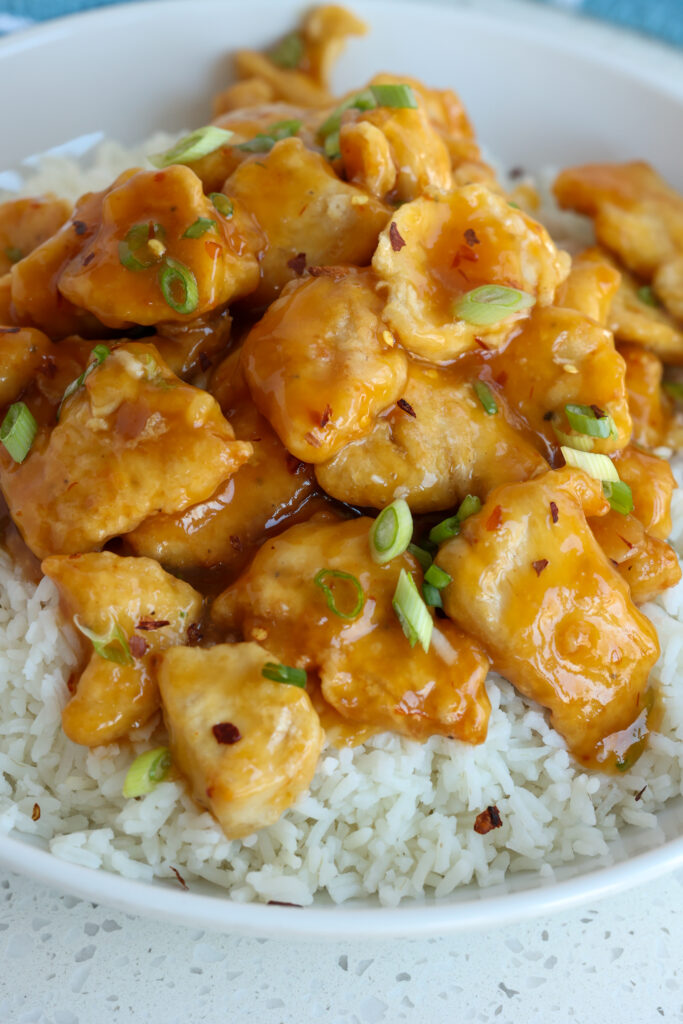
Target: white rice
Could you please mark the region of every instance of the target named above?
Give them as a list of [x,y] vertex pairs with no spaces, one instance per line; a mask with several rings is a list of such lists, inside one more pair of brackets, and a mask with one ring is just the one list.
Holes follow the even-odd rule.
[[[480,747],[436,737],[423,745],[386,733],[353,750],[325,748],[309,792],[275,825],[241,841],[228,841],[212,817],[195,805],[180,782],[165,782],[144,799],[125,800],[120,793],[132,757],[160,741],[159,717],[137,732],[131,743],[90,750],[72,743],[62,734],[60,712],[68,698],[66,682],[76,662],[75,638],[59,619],[55,586],[46,578],[37,587],[27,581],[0,550],[0,829],[42,837],[54,855],[82,866],[107,869],[131,878],[172,877],[174,867],[188,880],[198,876],[229,890],[232,899],[310,904],[316,893],[326,892],[334,902],[376,894],[381,904],[392,906],[409,897],[444,896],[473,881],[483,887],[501,883],[508,872],[535,870],[542,878],[577,856],[604,856],[624,825],[650,831],[658,827],[655,813],[683,790],[683,697],[674,684],[683,667],[683,582],[643,609],[656,625],[663,653],[655,669],[665,710],[662,726],[632,771],[621,777],[581,770],[539,707],[521,698],[508,683],[492,673],[487,683],[492,709],[487,740]],[[70,198],[107,185],[114,175],[167,143],[158,138],[136,153],[111,143],[100,148],[95,164],[87,171],[65,159],[51,158],[25,180],[25,194],[51,189]],[[491,803],[498,806],[504,825],[483,837],[472,829],[476,815]],[[673,494],[674,548],[683,556],[683,491]],[[564,237],[575,232],[571,217],[547,221]],[[683,484],[683,459],[674,468]],[[39,820],[32,820],[35,804],[40,808]]]

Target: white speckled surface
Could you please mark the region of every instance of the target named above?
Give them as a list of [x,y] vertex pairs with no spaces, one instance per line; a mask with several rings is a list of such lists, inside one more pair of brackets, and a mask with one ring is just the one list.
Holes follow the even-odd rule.
[[219,1024],[320,1024],[397,1024],[402,1021],[421,1024],[480,1022],[489,1024],[557,1024],[564,1021],[585,1024],[653,1024],[683,1020],[683,872],[568,914],[504,927],[495,932],[418,941],[311,943],[221,936],[136,918],[66,896],[17,876],[0,873],[0,1024]]

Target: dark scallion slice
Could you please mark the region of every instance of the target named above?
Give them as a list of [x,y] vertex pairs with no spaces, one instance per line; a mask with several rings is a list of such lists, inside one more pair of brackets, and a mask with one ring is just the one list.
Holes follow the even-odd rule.
[[380,84],[370,86],[370,91],[378,106],[399,109],[417,109],[418,107],[414,92],[411,86],[406,84]]
[[182,237],[189,238],[199,238],[208,231],[216,227],[216,221],[209,218],[199,217],[196,221],[191,224],[184,232]]
[[439,590],[444,589],[448,584],[452,582],[452,577],[445,571],[435,564],[432,564],[425,574],[425,581],[432,586]]
[[429,649],[433,628],[433,621],[412,577],[405,569],[401,569],[398,581],[392,602],[392,606],[398,618],[404,633],[413,648],[418,641],[427,653]]
[[153,791],[159,783],[165,780],[171,767],[171,753],[167,747],[159,747],[144,753],[136,758],[131,765],[127,773],[121,794],[126,798],[133,798],[145,795]]
[[72,382],[68,385],[63,394],[55,416],[58,422],[59,420],[63,406],[66,400],[83,386],[85,381],[98,366],[102,364],[107,357],[111,354],[109,348],[103,344],[99,344],[93,347],[91,354],[94,358],[88,365],[84,371]]
[[432,556],[428,551],[421,547],[412,543],[407,548],[408,552],[414,556],[424,571],[428,569],[432,563]]
[[329,134],[324,141],[324,151],[327,158],[331,161],[338,159],[341,155],[340,144],[340,134],[338,130]]
[[30,451],[38,429],[36,420],[24,402],[17,402],[10,406],[0,427],[0,440],[15,463],[22,463]]
[[245,152],[262,153],[269,152],[275,144],[283,139],[295,136],[300,129],[302,124],[301,120],[292,119],[274,123],[263,133],[259,133],[249,140],[235,147]]
[[602,481],[603,491],[610,504],[611,508],[624,515],[631,513],[634,509],[634,505],[631,488],[624,482],[620,480],[618,481]]
[[426,605],[432,607],[444,608],[440,590],[432,584],[425,581],[422,585],[422,595]]
[[381,511],[375,520],[370,530],[369,536],[371,556],[376,563],[383,564],[403,553],[407,548],[412,536],[413,522],[410,508],[404,499],[397,499]]
[[[360,582],[354,575],[346,572],[323,568],[314,576],[314,583],[322,590],[325,595],[328,607],[336,615],[345,620],[352,621],[359,616],[364,606],[365,598]],[[325,582],[327,580],[340,580],[349,584],[355,590],[355,602],[349,611],[342,611],[337,605],[337,599],[330,585]]]
[[262,669],[262,676],[267,679],[277,682],[296,686],[300,688],[306,688],[307,676],[306,670],[272,662],[266,662]]
[[302,36],[297,32],[291,32],[268,51],[268,56],[273,63],[282,68],[290,70],[298,68],[304,55],[304,42]]
[[8,260],[13,264],[17,263],[23,258],[23,254],[21,250],[17,247],[13,246],[9,246],[4,249],[4,253]]
[[[135,225],[128,231],[124,240],[119,243],[118,251],[121,264],[127,269],[133,271],[141,271],[147,269],[160,262],[165,250],[163,243],[165,236],[164,228],[158,223],[143,222]],[[156,243],[150,246],[150,242]]]
[[642,303],[654,308],[658,308],[661,304],[650,285],[643,285],[637,289],[637,296]]
[[498,407],[493,394],[491,390],[486,383],[480,380],[475,380],[473,384],[474,389],[481,404],[488,415],[495,415],[498,411]]
[[134,662],[127,639],[122,629],[112,618],[107,629],[100,633],[86,627],[80,620],[78,616],[74,616],[74,624],[83,635],[90,639],[97,654],[104,659],[120,665],[130,665]]
[[458,521],[461,522],[470,516],[479,512],[482,506],[481,500],[476,495],[467,495],[462,501],[458,509],[457,516]]
[[535,304],[535,297],[518,289],[496,285],[484,285],[467,292],[457,300],[454,306],[455,315],[469,324],[482,326],[495,324],[511,315],[530,308]]
[[438,546],[447,540],[459,534],[460,530],[460,521],[457,514],[444,520],[431,529],[429,535],[429,540],[434,544]]
[[217,211],[227,218],[232,217],[234,212],[234,206],[232,201],[222,193],[218,192],[209,193],[209,198]]
[[614,432],[615,428],[612,417],[606,414],[599,416],[591,406],[572,404],[567,404],[564,409],[571,428],[580,434],[596,438],[607,438]]
[[193,272],[181,262],[171,258],[167,258],[159,271],[159,283],[165,302],[176,312],[182,314],[190,314],[197,308],[199,300],[197,281]]
[[182,138],[172,147],[163,153],[150,155],[148,159],[155,167],[164,168],[174,164],[185,164],[193,162],[209,154],[222,146],[227,144],[233,135],[232,131],[226,130],[214,125],[208,125],[200,128]]

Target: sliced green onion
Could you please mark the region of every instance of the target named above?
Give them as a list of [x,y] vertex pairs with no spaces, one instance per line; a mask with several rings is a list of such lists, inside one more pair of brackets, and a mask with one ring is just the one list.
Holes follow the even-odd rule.
[[473,381],[473,387],[481,404],[488,415],[495,415],[498,411],[498,407],[493,394],[491,390],[486,383],[480,380]]
[[327,119],[322,124],[318,130],[318,138],[323,139],[332,134],[340,131],[343,113],[349,109],[354,109],[365,110],[374,109],[377,105],[376,101],[370,89],[366,89],[350,97],[337,107]]
[[581,434],[596,438],[606,439],[616,430],[612,417],[606,414],[599,418],[593,408],[585,405],[567,404],[564,409],[571,428]]
[[90,639],[97,654],[104,659],[120,665],[128,665],[133,664],[133,659],[127,639],[121,627],[111,618],[107,632],[98,633],[82,624],[78,616],[74,616],[74,624],[83,635]]
[[30,450],[38,430],[37,422],[24,402],[17,402],[10,406],[0,427],[0,440],[12,458],[17,463],[22,463],[28,454]]
[[262,669],[262,676],[267,679],[281,683],[293,685],[302,688],[306,688],[307,678],[306,670],[272,662],[266,662]]
[[422,595],[426,605],[433,607],[443,608],[443,602],[439,589],[433,585],[427,582],[423,582],[422,587]]
[[124,240],[119,243],[118,251],[121,264],[127,269],[134,271],[139,271],[147,269],[160,261],[164,250],[157,251],[148,244],[151,240],[163,240],[165,236],[164,228],[158,223],[143,222],[135,225],[128,231]]
[[535,303],[535,297],[518,289],[496,285],[483,285],[466,293],[454,304],[454,312],[457,317],[472,325],[490,325],[498,322],[515,313],[531,308]]
[[209,198],[217,211],[227,218],[232,217],[234,212],[234,206],[231,200],[221,192],[214,192],[209,194]]
[[452,582],[452,577],[445,571],[435,564],[432,564],[425,574],[425,581],[432,586],[439,590],[444,589],[448,584]]
[[269,152],[277,141],[295,136],[300,129],[302,124],[301,120],[292,119],[274,123],[263,133],[259,133],[249,140],[235,147],[240,150],[247,152],[260,153]]
[[98,344],[92,349],[91,354],[95,358],[77,378],[68,385],[63,394],[56,415],[56,420],[59,421],[63,405],[67,399],[82,387],[85,381],[96,368],[103,363],[106,358],[111,354],[109,348],[103,344]]
[[369,534],[371,557],[376,563],[383,564],[403,553],[407,548],[412,536],[413,522],[410,509],[405,499],[397,499],[382,510],[374,521]]
[[430,553],[423,548],[412,543],[409,544],[407,549],[409,553],[413,555],[419,563],[423,570],[426,571],[432,563],[432,557]]
[[182,237],[187,238],[198,238],[211,229],[216,227],[216,221],[209,218],[200,217],[187,228]]
[[634,509],[634,505],[632,493],[630,486],[622,481],[603,481],[602,485],[604,494],[608,500],[612,509],[624,515],[631,513]]
[[598,480],[609,482],[618,482],[620,478],[612,461],[605,455],[581,451],[561,445],[561,451],[567,465],[584,470],[592,477]]
[[480,499],[474,495],[467,495],[462,501],[457,512],[457,518],[459,522],[480,511],[482,504]]
[[[197,308],[199,300],[197,281],[193,272],[181,262],[168,257],[159,272],[159,282],[164,299],[171,308],[178,313],[185,314],[190,314]],[[182,289],[182,298],[177,300],[174,293],[178,289]]]
[[[323,568],[314,576],[314,583],[322,590],[325,595],[328,607],[334,614],[343,619],[350,621],[356,619],[364,607],[365,597],[359,580],[352,574],[340,571]],[[330,587],[325,582],[325,578],[345,580],[352,585],[356,592],[356,602],[349,612],[344,612],[337,607],[335,595]]]
[[171,764],[171,753],[167,747],[159,747],[144,753],[135,759],[127,772],[122,791],[122,795],[126,798],[133,798],[148,794],[154,790],[157,785],[167,777]]
[[370,91],[378,106],[400,109],[410,108],[411,109],[417,109],[418,105],[412,87],[405,84],[383,84],[370,86]]
[[405,569],[401,569],[393,599],[392,606],[398,618],[404,633],[412,648],[419,641],[425,652],[428,652],[433,629],[433,621],[412,577]]
[[508,201],[508,205],[512,208],[517,209],[515,210],[520,210],[520,205],[513,201]]
[[683,401],[683,382],[673,381],[665,381],[662,386],[665,392],[672,396],[675,399],[679,401]]
[[579,451],[592,452],[594,447],[594,442],[592,438],[583,434],[566,433],[562,431],[553,423],[552,428],[560,445],[564,445]]
[[173,147],[162,153],[150,155],[148,159],[155,167],[164,168],[174,164],[185,164],[193,162],[209,154],[227,143],[234,133],[213,125],[209,125],[200,128],[180,139]]
[[429,535],[429,540],[434,544],[438,546],[447,540],[459,534],[460,530],[460,521],[457,514],[444,520],[431,529]]
[[327,158],[331,161],[338,159],[341,155],[340,144],[340,131],[332,132],[324,139],[324,151]]
[[268,51],[268,56],[273,63],[282,68],[287,69],[295,69],[299,66],[304,53],[304,42],[301,36],[298,32],[291,32]]
[[650,285],[643,285],[637,289],[637,296],[642,303],[654,308],[658,308],[661,304]]
[[23,254],[21,250],[17,247],[13,246],[9,246],[4,249],[4,253],[8,260],[13,264],[17,263],[23,258]]

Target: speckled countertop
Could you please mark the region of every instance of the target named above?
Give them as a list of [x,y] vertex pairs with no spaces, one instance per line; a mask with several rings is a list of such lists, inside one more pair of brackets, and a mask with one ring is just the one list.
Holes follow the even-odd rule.
[[683,1021],[683,872],[569,913],[504,927],[492,932],[416,941],[316,943],[223,936],[145,920],[59,894],[34,882],[0,871],[0,1024],[225,1024],[381,1024],[429,1024],[478,1022],[496,1024],[655,1024],[659,1021]]

